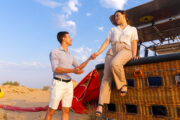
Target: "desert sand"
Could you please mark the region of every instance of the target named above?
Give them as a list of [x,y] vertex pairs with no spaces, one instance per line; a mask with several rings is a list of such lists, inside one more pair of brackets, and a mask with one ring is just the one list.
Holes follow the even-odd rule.
[[[49,99],[49,90],[44,90],[38,89],[28,88],[24,86],[16,86],[6,85],[4,86],[0,86],[0,88],[4,91],[4,95],[1,99],[0,97],[0,104],[16,106],[17,107],[43,107],[48,105]],[[44,120],[44,119],[46,112],[47,111],[35,112],[18,112],[14,111],[4,110],[0,108],[0,120]],[[70,120],[88,120],[88,115],[86,114],[77,114],[71,111],[70,114]],[[61,111],[56,111],[54,117],[53,115],[53,120],[60,120],[61,115]]]

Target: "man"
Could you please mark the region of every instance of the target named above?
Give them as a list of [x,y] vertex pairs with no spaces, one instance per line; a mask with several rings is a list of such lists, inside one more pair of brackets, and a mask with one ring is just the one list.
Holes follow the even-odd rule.
[[[72,40],[68,32],[64,31],[63,32],[59,32],[57,35],[57,38],[59,42],[61,45],[60,47],[55,49],[51,51],[50,55],[50,59],[52,67],[53,73],[53,81],[51,89],[50,99],[49,106],[45,119],[46,120],[51,120],[53,115],[55,111],[58,108],[59,104],[59,103],[62,99],[62,114],[61,119],[64,120],[69,120],[69,108],[71,107],[73,98],[73,84],[71,80],[71,73],[80,74],[81,74],[85,71],[82,70],[87,64],[90,61],[91,57],[90,57],[84,62],[80,65],[78,65],[78,63],[71,53],[68,52],[68,47],[72,45]],[[74,66],[74,68],[71,67]]]

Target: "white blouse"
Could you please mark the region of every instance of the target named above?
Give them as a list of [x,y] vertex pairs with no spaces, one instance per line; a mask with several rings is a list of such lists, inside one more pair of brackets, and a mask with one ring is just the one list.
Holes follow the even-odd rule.
[[136,28],[129,25],[123,30],[121,29],[120,26],[113,27],[109,32],[107,38],[109,38],[111,43],[117,41],[123,42],[127,44],[131,47],[131,41],[135,40],[139,40],[138,39],[137,29]]

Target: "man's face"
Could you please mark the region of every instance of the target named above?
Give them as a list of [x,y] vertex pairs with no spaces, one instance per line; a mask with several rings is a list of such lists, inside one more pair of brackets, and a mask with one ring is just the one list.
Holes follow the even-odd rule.
[[68,35],[70,34],[65,34],[64,41],[68,46],[71,46],[72,44],[72,38]]

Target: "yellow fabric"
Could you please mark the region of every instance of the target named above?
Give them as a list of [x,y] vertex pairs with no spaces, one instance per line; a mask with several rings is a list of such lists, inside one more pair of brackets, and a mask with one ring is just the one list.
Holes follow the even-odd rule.
[[2,98],[4,94],[3,90],[0,88],[0,98]]

